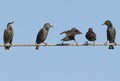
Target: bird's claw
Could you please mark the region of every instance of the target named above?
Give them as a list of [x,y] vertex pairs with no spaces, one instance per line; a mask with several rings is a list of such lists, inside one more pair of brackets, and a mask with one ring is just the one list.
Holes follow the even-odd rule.
[[93,42],[93,45],[95,45],[95,42]]
[[89,45],[88,41],[87,41],[83,44],[85,45]]
[[47,47],[47,43],[43,43],[45,47],[46,45]]
[[78,43],[76,43],[76,46],[78,46]]
[[64,45],[63,41],[61,44],[62,45]]

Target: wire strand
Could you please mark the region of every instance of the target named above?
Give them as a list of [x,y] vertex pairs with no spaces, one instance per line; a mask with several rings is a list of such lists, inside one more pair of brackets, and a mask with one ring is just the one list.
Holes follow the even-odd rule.
[[8,44],[4,45],[5,44],[0,44],[0,47],[7,46],[21,47],[25,47],[34,46],[104,46],[113,45],[120,46],[120,43],[116,44],[112,43],[106,44],[106,45],[102,43],[90,44],[72,44],[66,43],[64,44],[11,44],[13,45]]

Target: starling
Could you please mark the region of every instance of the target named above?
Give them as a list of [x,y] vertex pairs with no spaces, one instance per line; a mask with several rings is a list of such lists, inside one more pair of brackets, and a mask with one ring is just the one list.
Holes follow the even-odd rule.
[[[117,44],[115,42],[116,32],[115,28],[113,26],[111,21],[110,20],[106,20],[104,24],[102,25],[107,25],[107,40],[105,44],[107,44],[108,40],[110,42],[108,43],[113,43]],[[109,45],[109,49],[114,49],[114,45]]]
[[[9,49],[12,45],[13,38],[14,32],[13,31],[12,24],[15,22],[9,22],[7,25],[7,27],[4,31],[4,36],[3,37],[5,38],[3,38],[5,50],[9,50]],[[9,46],[5,46],[8,45],[9,44]]]
[[64,41],[67,41],[74,40],[76,44],[78,44],[75,38],[76,35],[78,34],[82,34],[79,30],[75,28],[71,28],[71,30],[63,31],[65,32],[60,33],[60,35],[64,33],[67,35],[62,39],[61,40],[62,42],[63,40],[62,45]]
[[[44,42],[46,39],[50,28],[53,27],[50,23],[45,23],[42,29],[40,29],[37,35],[36,40],[36,44],[45,43]],[[36,45],[36,50],[40,49],[39,48],[39,47],[40,46]]]
[[86,34],[86,39],[88,40],[87,43],[88,45],[88,41],[93,41],[94,43],[92,44],[95,44],[96,39],[96,35],[93,30],[93,28],[89,28],[87,33]]

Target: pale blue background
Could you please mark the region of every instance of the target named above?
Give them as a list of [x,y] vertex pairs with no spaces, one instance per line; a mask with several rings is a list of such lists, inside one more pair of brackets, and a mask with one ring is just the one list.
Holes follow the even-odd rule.
[[[51,29],[48,36],[47,40],[44,42],[51,43],[61,43],[60,39],[61,40],[64,36],[65,35],[59,35],[59,33],[72,27],[76,27],[84,34],[76,36],[76,38],[79,43],[83,43],[86,41],[85,37],[85,33],[86,33],[89,27],[94,27],[93,28],[97,35],[97,43],[104,43],[106,40],[106,26],[100,25],[105,22],[104,21],[108,19],[112,21],[114,26],[115,28],[116,26],[117,33],[116,42],[119,43],[120,41],[120,1],[118,0],[1,0],[0,3],[0,43],[3,43],[3,32],[6,27],[6,24],[10,21],[14,21],[14,34],[15,32],[13,44],[20,43],[35,43],[35,41],[37,33],[44,23],[48,22],[55,26]],[[35,50],[35,47],[12,47],[11,46],[10,51],[5,51],[3,47],[0,47],[0,81],[120,81],[120,50],[119,46],[115,46],[115,50],[108,50],[108,47],[102,46],[97,46],[95,47],[40,47],[40,50],[38,51]],[[69,42],[67,43],[73,43],[73,41]]]

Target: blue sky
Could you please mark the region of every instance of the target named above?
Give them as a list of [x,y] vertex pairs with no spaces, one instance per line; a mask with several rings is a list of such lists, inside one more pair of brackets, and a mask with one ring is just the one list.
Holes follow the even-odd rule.
[[[59,35],[62,31],[75,27],[79,29],[83,34],[81,35],[76,36],[76,38],[79,43],[83,43],[86,41],[85,34],[90,26],[91,27],[92,27],[96,33],[97,34],[97,38],[96,43],[104,43],[106,40],[106,26],[100,25],[105,22],[104,21],[109,19],[113,22],[113,26],[115,27],[117,31],[116,42],[119,43],[120,39],[119,40],[120,34],[119,28],[120,24],[120,19],[119,14],[120,16],[119,5],[120,1],[118,0],[98,0],[100,1],[94,0],[58,0],[18,0],[1,0],[0,5],[0,40],[1,38],[0,43],[3,43],[3,32],[6,27],[7,23],[10,21],[14,21],[13,27],[14,29],[14,38],[13,42],[14,44],[19,43],[35,43],[35,41],[37,33],[44,23],[48,22],[55,26],[51,29],[50,30],[47,40],[44,42],[51,43],[61,43],[60,39],[61,40],[64,36],[65,35]],[[94,47],[40,47],[40,50],[38,51],[35,50],[35,47],[11,47],[9,51],[5,51],[3,47],[0,47],[0,81],[120,81],[120,57],[119,50],[120,50],[119,46],[116,46],[114,50],[108,50],[108,47],[104,46],[99,46]],[[66,42],[69,43],[73,43],[73,41],[69,41],[71,42]]]

